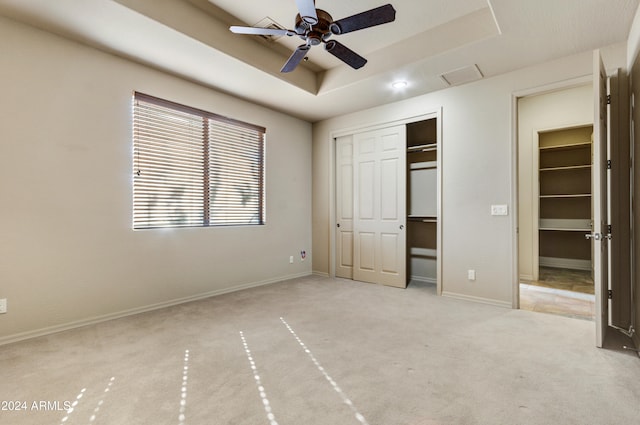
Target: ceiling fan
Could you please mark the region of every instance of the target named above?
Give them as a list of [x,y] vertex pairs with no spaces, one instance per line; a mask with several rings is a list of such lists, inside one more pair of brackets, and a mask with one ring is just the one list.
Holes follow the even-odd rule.
[[324,43],[327,51],[353,68],[358,69],[364,66],[367,60],[350,49],[337,41],[328,39],[333,35],[339,35],[395,21],[395,10],[390,3],[364,12],[334,21],[330,14],[323,10],[315,8],[315,0],[295,0],[299,12],[296,17],[294,30],[271,28],[263,28],[236,26],[231,26],[230,30],[235,33],[240,34],[282,36],[298,36],[306,42],[296,49],[280,71],[284,73],[293,71],[306,56],[311,47]]

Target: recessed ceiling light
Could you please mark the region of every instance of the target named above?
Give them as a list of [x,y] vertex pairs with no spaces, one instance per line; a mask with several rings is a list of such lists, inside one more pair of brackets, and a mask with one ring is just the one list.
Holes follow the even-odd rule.
[[402,89],[408,86],[408,83],[405,81],[396,81],[391,84],[392,88],[397,89]]

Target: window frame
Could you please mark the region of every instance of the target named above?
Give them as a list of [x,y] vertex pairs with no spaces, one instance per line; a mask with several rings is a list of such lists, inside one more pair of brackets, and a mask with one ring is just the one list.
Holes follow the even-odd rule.
[[[134,230],[200,227],[257,226],[266,225],[265,162],[266,140],[266,128],[193,107],[134,91],[132,98],[132,130],[133,170],[132,181],[133,193],[132,226]],[[153,191],[137,187],[144,184],[141,178],[142,173],[141,164],[146,164],[148,157],[141,158],[141,145],[145,145],[140,136],[140,123],[139,102],[161,108],[194,116],[202,120],[202,134],[200,138],[202,145],[202,201],[201,205],[202,220],[189,219],[189,224],[169,223],[175,216],[168,214],[162,216],[164,223],[155,222],[150,218],[144,219],[140,218],[145,212],[149,217],[153,215],[149,200],[143,209],[145,196],[149,196]],[[212,222],[211,212],[215,209],[219,211],[218,203],[212,204],[211,196],[212,188],[211,183],[215,176],[221,169],[213,166],[211,157],[231,159],[241,153],[248,155],[254,154],[255,159],[251,159],[250,168],[257,167],[257,171],[248,172],[241,177],[253,180],[250,186],[252,195],[257,196],[254,219],[241,222],[237,220],[242,214],[237,215],[234,222]],[[220,139],[213,139],[213,134],[231,137],[236,130],[241,132],[240,136],[248,137],[248,145],[255,143],[254,149],[244,149],[230,155],[228,154],[217,156],[212,151],[212,146],[220,148]],[[161,186],[163,178],[159,175],[154,182]],[[167,185],[160,193],[165,195],[170,191]],[[238,183],[238,176],[229,178],[229,181]],[[215,124],[219,124],[218,131],[212,131]],[[158,148],[161,144],[156,141],[154,147]],[[230,201],[228,195],[222,200]],[[186,167],[180,170],[194,170]],[[224,127],[231,130],[219,130]]]

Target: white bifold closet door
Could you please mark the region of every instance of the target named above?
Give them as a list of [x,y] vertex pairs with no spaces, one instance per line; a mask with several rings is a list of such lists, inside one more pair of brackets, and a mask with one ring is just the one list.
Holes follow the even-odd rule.
[[336,212],[337,223],[336,242],[336,276],[347,277],[351,267],[351,279],[406,288],[406,127],[403,125],[360,133],[337,139],[336,148],[337,205]]
[[354,209],[353,170],[353,135],[336,138],[336,232],[335,236],[336,256],[335,276],[349,279],[353,279],[353,213]]

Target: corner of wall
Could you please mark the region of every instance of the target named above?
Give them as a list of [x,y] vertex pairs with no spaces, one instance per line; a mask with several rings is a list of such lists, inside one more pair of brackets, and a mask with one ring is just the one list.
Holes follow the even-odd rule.
[[631,69],[639,52],[640,48],[640,6],[636,11],[629,34],[627,41],[627,69]]

